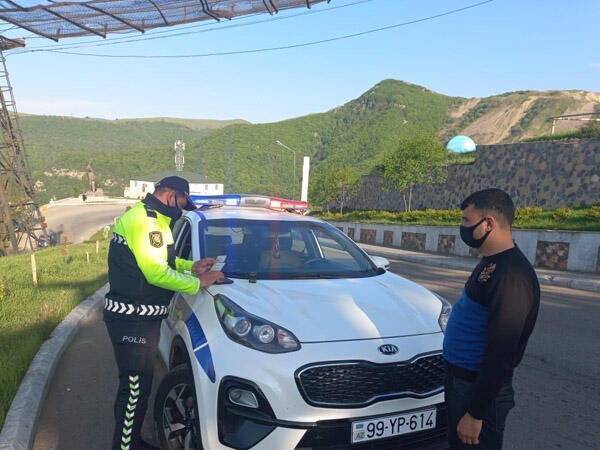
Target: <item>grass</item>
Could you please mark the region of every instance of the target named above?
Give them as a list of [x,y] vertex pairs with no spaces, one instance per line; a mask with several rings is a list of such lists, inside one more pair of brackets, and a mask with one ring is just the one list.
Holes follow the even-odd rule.
[[74,245],[60,245],[38,251],[34,254],[37,271],[37,287],[33,282],[31,254],[22,254],[0,258],[0,347],[0,429],[3,425],[6,415],[16,392],[30,364],[43,342],[48,339],[54,329],[77,305],[95,292],[107,282],[107,266],[108,240],[100,233],[97,238],[99,239],[98,252],[96,252],[96,235],[91,242]]
[[[561,208],[545,211],[538,207],[517,208],[516,217],[512,227],[523,229],[561,230],[572,231],[600,231],[600,202],[590,207]],[[462,212],[458,209],[452,210],[422,210],[406,212],[371,211],[351,211],[341,214],[334,212],[330,213],[314,212],[310,214],[328,221],[335,221],[386,224],[403,225],[442,226],[456,226],[460,224]]]
[[[576,139],[596,138],[600,137],[600,124],[597,122],[592,122],[588,125],[573,131],[566,132],[549,135],[538,136],[522,140],[522,142],[545,141],[557,140]],[[598,116],[594,118],[598,121]]]

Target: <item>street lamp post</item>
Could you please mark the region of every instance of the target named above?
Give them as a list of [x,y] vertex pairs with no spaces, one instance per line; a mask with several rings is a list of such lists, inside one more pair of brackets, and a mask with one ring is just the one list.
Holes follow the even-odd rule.
[[292,149],[278,140],[274,142],[279,146],[283,147],[287,149],[293,153],[293,200],[295,200],[296,179],[296,152]]

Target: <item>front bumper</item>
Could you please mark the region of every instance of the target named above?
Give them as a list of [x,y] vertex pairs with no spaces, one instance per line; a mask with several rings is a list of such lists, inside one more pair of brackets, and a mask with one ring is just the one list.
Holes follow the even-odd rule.
[[395,450],[400,449],[441,450],[447,448],[447,439],[446,434],[447,424],[445,404],[437,404],[436,428],[408,434],[352,445],[350,441],[351,431],[351,423],[350,419],[317,422],[314,428],[309,429],[295,448],[297,450],[306,448],[326,450],[341,449],[364,450]]
[[[341,449],[364,450],[407,449],[438,450],[447,448],[446,432],[447,424],[445,403],[435,404],[436,412],[436,428],[357,444],[351,444],[351,422],[375,418],[370,416],[308,422],[289,421],[277,418],[265,396],[256,384],[236,377],[226,377],[221,382],[218,401],[218,431],[220,443],[229,448],[240,449],[313,449],[328,450]],[[228,391],[233,388],[246,390],[253,393],[258,403],[258,408],[248,408],[234,404],[228,397]]]
[[[421,385],[420,394],[394,395],[384,392],[372,391],[373,401],[363,396],[359,403],[345,400],[343,384],[329,382],[324,389],[309,389],[304,374],[310,375],[311,384],[315,385],[314,377],[325,375],[319,371],[306,372],[306,368],[325,365],[342,366],[340,373],[346,381],[349,374],[354,382],[347,388],[356,394],[365,394],[363,384],[371,390],[374,383],[358,381],[362,375],[367,379],[384,381],[391,375],[371,372],[371,365],[386,369],[412,363],[423,356],[438,353],[441,346],[441,334],[433,334],[361,341],[304,344],[300,351],[274,355],[260,352],[236,344],[234,358],[230,339],[223,336],[209,337],[215,377],[209,377],[202,364],[192,364],[199,408],[200,426],[204,447],[212,449],[264,450],[337,449],[373,449],[398,448],[399,443],[406,442],[406,448],[444,449],[446,421],[443,405],[442,381],[437,385],[441,388],[433,391],[426,385]],[[355,421],[419,410],[436,406],[436,429],[372,441],[367,444],[350,445],[351,423]],[[230,386],[251,392],[257,400],[255,407],[241,406],[229,398],[228,391]],[[376,348],[383,344],[394,344],[401,350],[392,357],[379,353]],[[404,378],[420,378],[423,374],[419,371]],[[369,362],[364,359],[357,360],[357,355],[369,355]],[[334,404],[327,401],[328,395],[333,395]],[[394,385],[393,389],[405,390]],[[302,388],[298,384],[301,377]]]

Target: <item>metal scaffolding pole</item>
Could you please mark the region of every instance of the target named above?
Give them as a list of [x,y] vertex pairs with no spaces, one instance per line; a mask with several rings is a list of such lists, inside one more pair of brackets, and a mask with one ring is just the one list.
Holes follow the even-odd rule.
[[18,116],[6,65],[4,50],[25,46],[23,42],[0,37],[0,188],[0,256],[38,249],[38,233],[47,234],[45,220],[41,213],[35,195],[25,152]]

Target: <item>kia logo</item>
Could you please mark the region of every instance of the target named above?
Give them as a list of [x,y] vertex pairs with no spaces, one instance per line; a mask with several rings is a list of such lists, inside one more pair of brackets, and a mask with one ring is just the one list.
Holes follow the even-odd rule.
[[392,344],[386,344],[379,346],[378,349],[382,354],[387,355],[391,355],[396,354],[399,350],[397,346]]

